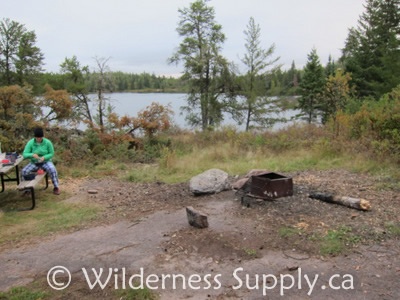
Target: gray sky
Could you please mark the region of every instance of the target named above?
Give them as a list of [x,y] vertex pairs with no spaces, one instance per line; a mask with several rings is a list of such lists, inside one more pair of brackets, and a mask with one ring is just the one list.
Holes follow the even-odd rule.
[[[29,30],[35,31],[37,38],[37,46],[43,51],[45,58],[44,70],[52,72],[59,72],[59,66],[65,59],[76,55],[82,65],[95,66],[94,57],[110,59],[108,64],[112,71],[119,71],[135,73],[147,72],[159,75],[175,75],[182,72],[182,66],[168,65],[167,60],[174,52],[181,40],[176,31],[179,18],[178,8],[188,7],[193,0],[36,0],[0,0],[1,18],[9,18],[22,24]],[[227,39],[223,47],[223,53],[229,60],[240,64],[240,59],[245,53],[245,37],[244,32],[251,16],[260,25],[262,46],[265,50],[274,43],[276,47],[275,55],[280,57],[279,63],[285,68],[289,68],[293,60],[298,68],[302,68],[306,62],[308,54],[314,46],[324,66],[330,54],[336,61],[339,57],[350,28],[356,26],[360,15],[364,10],[365,0],[211,0],[208,5],[214,7],[217,23],[221,24]]]

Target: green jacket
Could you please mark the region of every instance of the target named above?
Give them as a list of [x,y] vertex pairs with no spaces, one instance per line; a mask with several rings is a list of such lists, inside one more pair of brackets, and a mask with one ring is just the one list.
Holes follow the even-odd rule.
[[44,157],[44,161],[51,161],[51,160],[54,155],[54,149],[53,145],[51,141],[45,138],[44,137],[41,143],[37,143],[34,137],[32,139],[28,141],[23,152],[23,155],[24,159],[30,159],[32,163],[38,163],[37,159],[33,158],[33,156],[35,153],[39,155],[39,157]]

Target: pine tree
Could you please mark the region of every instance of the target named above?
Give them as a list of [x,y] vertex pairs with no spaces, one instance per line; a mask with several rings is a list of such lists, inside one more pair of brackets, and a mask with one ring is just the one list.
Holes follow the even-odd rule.
[[28,31],[25,26],[15,21],[11,21],[10,19],[3,19],[0,23],[0,85],[8,85],[17,84],[22,85],[26,82],[33,84],[37,74],[41,71],[41,67],[43,63],[43,55],[38,47],[35,46],[36,40],[36,34],[32,31]]
[[222,26],[216,23],[214,8],[206,5],[207,0],[198,0],[190,4],[189,8],[179,9],[180,19],[177,31],[183,39],[175,54],[169,59],[170,63],[177,63],[183,60],[184,66],[184,72],[183,79],[187,81],[190,91],[188,95],[188,105],[186,109],[189,113],[187,119],[191,125],[200,125],[203,130],[219,124],[223,119],[223,114],[224,104],[221,98],[224,91],[224,84],[222,81],[229,76],[228,64],[225,58],[220,54],[222,46],[225,40],[225,36],[222,31]]
[[[275,48],[274,44],[267,49],[262,48],[260,39],[261,35],[261,30],[259,25],[255,23],[254,17],[251,17],[244,33],[246,37],[245,47],[247,51],[242,59],[242,61],[246,68],[246,73],[243,79],[242,90],[245,100],[242,104],[243,110],[246,113],[245,120],[246,125],[244,130],[248,131],[252,122],[260,125],[264,125],[270,121],[267,117],[272,104],[266,95],[266,90],[265,85],[261,79],[264,78],[268,67],[274,64],[279,58],[271,59]],[[273,89],[274,80],[271,83],[271,89]]]
[[300,91],[301,97],[299,100],[299,107],[301,111],[300,117],[310,123],[314,122],[321,114],[321,110],[322,102],[321,96],[323,92],[325,83],[325,78],[324,69],[319,60],[316,49],[314,47],[309,54],[307,63],[304,69],[304,73],[300,85]]
[[341,60],[344,64],[347,72],[352,74],[353,81],[360,96],[371,96],[377,99],[382,95],[390,91],[400,83],[400,2],[397,0],[367,0],[365,7],[365,11],[360,17],[357,28],[351,28],[348,35],[345,46],[343,50]]
[[335,61],[333,60],[331,55],[329,55],[328,62],[325,68],[325,71],[326,77],[333,76],[335,74],[336,66]]

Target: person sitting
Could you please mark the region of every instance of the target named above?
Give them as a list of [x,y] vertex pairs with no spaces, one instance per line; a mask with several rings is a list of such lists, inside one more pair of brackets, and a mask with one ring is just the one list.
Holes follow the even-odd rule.
[[22,169],[22,175],[25,176],[30,173],[38,171],[40,167],[49,174],[51,179],[54,186],[53,193],[58,196],[60,193],[58,175],[56,168],[52,161],[54,154],[54,148],[52,142],[48,139],[44,137],[44,133],[42,128],[39,127],[34,129],[34,138],[30,139],[27,143],[24,149],[23,154],[24,159],[30,159],[30,163]]

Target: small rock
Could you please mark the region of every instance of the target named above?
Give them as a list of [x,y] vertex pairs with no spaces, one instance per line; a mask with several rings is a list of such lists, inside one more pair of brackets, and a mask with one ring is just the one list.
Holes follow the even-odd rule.
[[251,170],[247,173],[245,177],[248,178],[253,177],[251,176],[256,176],[266,173],[271,172],[265,169],[253,169]]
[[99,192],[96,190],[92,189],[87,191],[89,192],[87,193],[92,194],[96,194]]
[[236,190],[242,189],[247,182],[248,182],[249,178],[243,178],[236,181],[236,182],[232,184],[232,188]]
[[294,271],[300,268],[298,267],[300,266],[294,265],[292,266],[287,266],[287,269],[290,271]]
[[189,224],[194,227],[201,228],[207,228],[208,226],[208,220],[207,215],[195,210],[193,207],[189,206],[190,207],[186,207],[186,211]]

